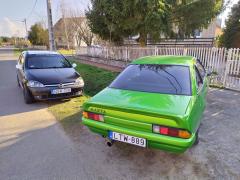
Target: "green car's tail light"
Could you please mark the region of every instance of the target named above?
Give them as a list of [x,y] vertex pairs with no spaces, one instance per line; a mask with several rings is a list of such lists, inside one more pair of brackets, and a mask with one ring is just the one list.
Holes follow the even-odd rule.
[[85,118],[97,121],[104,122],[104,116],[102,114],[98,114],[91,112],[83,111],[83,113],[82,113],[84,118]]
[[169,136],[182,138],[186,139],[191,137],[191,135],[188,131],[175,128],[172,128],[163,126],[153,125],[153,132],[156,133]]

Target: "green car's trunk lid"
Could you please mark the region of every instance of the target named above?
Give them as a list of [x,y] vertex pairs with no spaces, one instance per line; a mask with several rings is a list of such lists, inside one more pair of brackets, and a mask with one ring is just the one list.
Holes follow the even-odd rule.
[[104,119],[106,123],[114,125],[121,127],[144,131],[148,132],[152,130],[152,124],[156,124],[180,128],[186,128],[186,123],[182,120],[186,112],[186,110],[191,99],[191,96],[175,95],[152,93],[140,92],[134,91],[122,90],[110,88],[106,88],[98,94],[91,99],[87,104],[85,108],[88,110],[98,112],[103,112],[105,115]]

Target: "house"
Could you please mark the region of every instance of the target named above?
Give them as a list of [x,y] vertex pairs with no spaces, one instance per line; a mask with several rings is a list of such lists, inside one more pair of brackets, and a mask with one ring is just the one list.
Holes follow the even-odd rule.
[[222,20],[218,18],[215,18],[210,24],[209,26],[201,31],[197,30],[195,34],[196,38],[215,38],[219,36],[223,33],[221,25],[222,25]]
[[78,30],[78,26],[77,28],[76,23],[81,22],[86,20],[86,18],[84,17],[75,17],[71,18],[60,18],[56,23],[53,28],[54,31],[55,41],[57,48],[74,48],[79,45],[85,45],[85,44],[81,39],[81,37],[79,37]]
[[[148,38],[147,45],[156,45],[166,47],[173,47],[177,46],[188,47],[197,47],[199,46],[210,47],[214,46],[215,39],[223,33],[222,31],[221,24],[221,19],[215,18],[209,25],[207,28],[200,30],[197,29],[192,37],[186,38],[167,38],[163,35],[161,35],[161,39],[157,42],[153,41],[152,40],[148,35]],[[125,39],[124,40],[124,44],[131,45],[140,45],[137,41],[138,37],[139,39],[139,34],[135,36],[131,36]],[[176,34],[178,31],[178,27],[174,25],[173,30]]]

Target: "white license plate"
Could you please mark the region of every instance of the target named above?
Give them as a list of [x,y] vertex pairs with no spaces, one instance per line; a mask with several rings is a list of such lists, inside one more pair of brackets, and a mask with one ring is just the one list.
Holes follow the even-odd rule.
[[71,88],[68,88],[64,89],[55,89],[51,91],[51,94],[56,94],[69,93],[71,92]]
[[110,139],[118,141],[127,143],[143,147],[146,147],[146,139],[132,136],[128,135],[115,132],[110,131],[109,133],[109,137]]

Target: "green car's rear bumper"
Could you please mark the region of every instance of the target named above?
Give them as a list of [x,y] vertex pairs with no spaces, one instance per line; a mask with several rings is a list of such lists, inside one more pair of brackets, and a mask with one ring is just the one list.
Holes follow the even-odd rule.
[[184,139],[166,136],[158,134],[140,131],[119,127],[117,126],[95,121],[84,118],[82,118],[83,122],[84,125],[88,126],[90,130],[94,132],[102,135],[107,137],[109,131],[119,132],[120,133],[143,138],[147,139],[147,147],[151,148],[155,148],[167,151],[169,151],[177,153],[181,153],[185,151],[190,147],[191,147],[195,140],[195,134],[192,134],[191,138],[187,139]]

